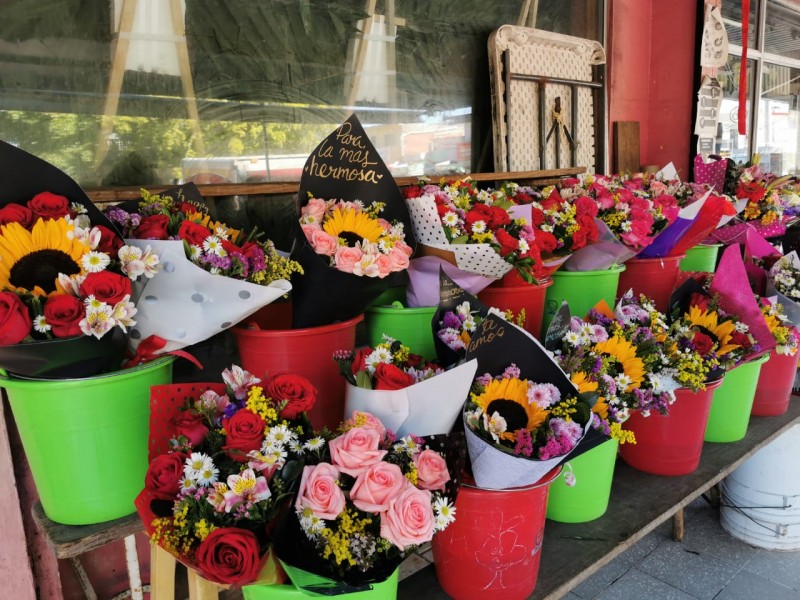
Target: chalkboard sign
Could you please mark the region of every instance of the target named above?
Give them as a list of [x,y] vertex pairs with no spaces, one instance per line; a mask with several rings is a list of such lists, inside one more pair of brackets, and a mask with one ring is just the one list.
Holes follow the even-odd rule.
[[571,314],[569,308],[568,302],[565,300],[554,314],[546,332],[544,344],[545,348],[550,351],[554,351],[559,348],[565,335],[569,330],[570,326]]

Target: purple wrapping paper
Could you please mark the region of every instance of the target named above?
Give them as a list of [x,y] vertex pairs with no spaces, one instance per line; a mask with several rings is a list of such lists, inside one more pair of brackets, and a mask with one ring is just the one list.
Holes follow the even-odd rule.
[[583,271],[606,270],[616,264],[621,264],[636,255],[638,253],[618,240],[605,223],[598,218],[594,218],[598,229],[598,237],[597,241],[574,252],[564,264],[562,268],[567,271]]
[[641,251],[637,256],[639,258],[653,258],[666,257],[689,229],[695,220],[679,217],[674,222],[658,235],[652,243]]
[[473,273],[466,272],[437,256],[430,255],[412,259],[408,269],[409,283],[407,287],[407,308],[420,307],[439,306],[439,272],[440,266],[447,275],[463,289],[471,294],[475,295],[497,279]]
[[712,294],[719,294],[719,300],[720,306],[725,312],[737,315],[749,326],[751,333],[760,347],[762,353],[767,352],[776,346],[776,342],[765,321],[751,288],[741,256],[741,247],[737,244],[725,249],[709,289]]

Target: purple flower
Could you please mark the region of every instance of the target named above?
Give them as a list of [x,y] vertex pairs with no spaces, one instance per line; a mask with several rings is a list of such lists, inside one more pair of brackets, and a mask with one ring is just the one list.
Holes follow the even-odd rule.
[[442,322],[443,328],[450,328],[457,329],[461,327],[462,321],[457,315],[450,311],[448,311],[444,316]]

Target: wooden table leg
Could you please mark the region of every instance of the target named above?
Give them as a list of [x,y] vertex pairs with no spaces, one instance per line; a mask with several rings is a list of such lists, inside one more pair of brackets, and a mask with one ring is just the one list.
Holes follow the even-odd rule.
[[219,587],[216,584],[203,578],[193,570],[188,569],[189,596],[190,600],[217,600]]
[[175,592],[175,580],[176,562],[175,558],[156,544],[151,544],[151,600],[174,600]]
[[674,541],[683,541],[684,537],[684,509],[680,508],[673,516],[673,532],[672,536]]

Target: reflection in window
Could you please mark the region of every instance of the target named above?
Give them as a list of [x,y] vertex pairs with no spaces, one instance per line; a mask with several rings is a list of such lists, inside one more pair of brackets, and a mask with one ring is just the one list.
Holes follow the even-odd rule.
[[[726,25],[729,41],[729,43],[740,46],[742,45],[742,9],[741,2],[735,1],[724,1],[721,8],[723,19]],[[748,24],[749,28],[748,33],[748,47],[755,47],[758,21],[757,16],[761,0],[750,0],[750,11]]]
[[[718,77],[723,92],[723,96],[717,128],[716,145],[716,154],[732,159],[738,162],[747,162],[750,158],[747,137],[738,134],[738,99],[739,89],[740,57],[730,55],[726,65],[719,70]],[[752,83],[755,66],[754,61],[748,61],[747,85],[749,91],[753,89]],[[750,111],[752,104],[748,97],[748,120],[750,117]]]
[[[136,0],[137,16],[133,23],[118,104],[108,103],[109,77],[114,67],[114,32],[123,26],[121,0],[99,3],[94,0],[10,0],[4,3],[0,32],[0,136],[65,169],[84,185],[134,185],[180,181],[191,177],[202,182],[239,182],[297,180],[303,161],[318,141],[355,108],[381,155],[397,176],[491,170],[491,119],[486,42],[491,31],[505,23],[516,23],[528,1],[487,2],[483,0],[386,0],[381,2],[253,0]],[[599,40],[603,0],[538,0],[537,27]],[[180,48],[173,41],[184,27],[188,63],[182,66]],[[173,26],[167,8],[175,1],[184,22]],[[190,118],[196,110],[199,121]]]
[[758,147],[757,151],[761,158],[762,169],[776,173],[798,175],[798,160],[800,141],[800,130],[797,123],[800,118],[800,107],[798,107],[798,98],[800,94],[800,69],[765,63],[763,69],[762,91],[758,119]]

